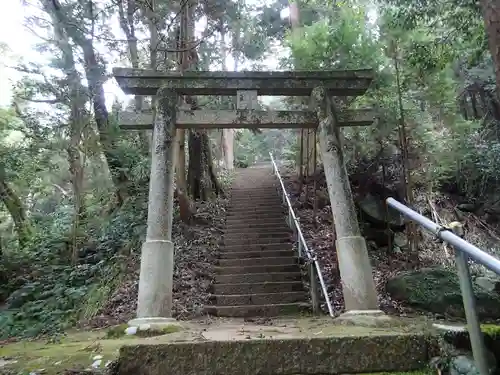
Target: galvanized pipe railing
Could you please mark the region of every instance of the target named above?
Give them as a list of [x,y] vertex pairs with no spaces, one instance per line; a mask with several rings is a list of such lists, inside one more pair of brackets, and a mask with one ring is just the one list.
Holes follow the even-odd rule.
[[329,314],[332,318],[334,314],[333,308],[330,299],[328,295],[326,286],[319,262],[316,256],[308,247],[300,227],[299,220],[296,216],[293,209],[282,178],[272,153],[269,153],[270,155],[273,171],[279,181],[278,190],[282,197],[283,204],[286,205],[288,212],[287,223],[296,236],[298,244],[298,252],[299,258],[305,258],[310,266],[309,270],[311,297],[314,311],[317,312],[319,309],[319,305],[317,280],[319,280],[321,290],[327,306]]
[[387,198],[387,204],[435,235],[440,239],[452,245],[455,251],[455,258],[468,328],[474,360],[479,370],[482,375],[488,375],[490,371],[488,365],[483,335],[478,317],[472,281],[469,268],[468,259],[471,259],[492,271],[500,275],[500,260],[490,255],[471,244],[455,234],[451,228],[447,228],[437,224],[404,205],[392,198]]

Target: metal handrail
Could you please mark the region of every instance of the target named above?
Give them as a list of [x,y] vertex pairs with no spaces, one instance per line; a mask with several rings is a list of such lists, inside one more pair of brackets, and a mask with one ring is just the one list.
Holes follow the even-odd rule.
[[330,317],[334,317],[334,312],[327,290],[317,256],[312,252],[310,250],[307,245],[300,227],[299,220],[295,214],[293,209],[282,178],[272,153],[270,152],[270,156],[274,174],[277,176],[280,185],[283,202],[288,207],[288,224],[293,231],[297,234],[298,250],[299,258],[302,258],[302,254],[304,253],[308,260],[314,264],[314,268],[318,277],[324,298],[326,302]]
[[455,250],[455,258],[467,323],[474,360],[481,374],[484,375],[489,375],[489,369],[483,335],[478,317],[472,281],[469,268],[468,260],[469,258],[484,266],[495,273],[500,275],[500,260],[490,255],[453,233],[453,229],[444,227],[435,223],[411,209],[403,204],[392,198],[387,198],[387,204],[435,235],[453,246]]

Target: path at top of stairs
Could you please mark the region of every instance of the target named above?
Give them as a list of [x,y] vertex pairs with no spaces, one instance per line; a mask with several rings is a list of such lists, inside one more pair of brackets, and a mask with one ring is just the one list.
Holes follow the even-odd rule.
[[215,267],[216,275],[212,298],[213,305],[205,307],[208,313],[218,316],[235,317],[274,316],[299,312],[307,308],[307,299],[302,282],[299,263],[291,241],[291,232],[286,224],[284,208],[277,190],[278,179],[273,175],[271,166],[261,166],[239,170],[233,183],[230,203],[228,208],[223,242],[218,263]]

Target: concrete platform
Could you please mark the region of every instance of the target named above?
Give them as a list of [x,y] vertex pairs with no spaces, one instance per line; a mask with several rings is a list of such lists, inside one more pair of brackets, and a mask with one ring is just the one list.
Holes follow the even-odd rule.
[[236,319],[217,319],[203,327],[203,324],[195,329],[187,327],[186,331],[154,338],[138,343],[125,344],[120,350],[118,375],[257,375],[269,375],[363,373],[419,370],[427,367],[432,347],[432,334],[425,323],[397,321],[394,327],[380,328],[346,325],[328,318],[305,318],[267,320],[263,319],[255,322],[247,322]]

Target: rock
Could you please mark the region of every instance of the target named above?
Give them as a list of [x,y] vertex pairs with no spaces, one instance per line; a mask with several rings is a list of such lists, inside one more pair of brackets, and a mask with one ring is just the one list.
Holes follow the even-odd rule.
[[367,220],[376,225],[381,226],[387,226],[388,223],[391,229],[395,230],[404,228],[404,219],[399,212],[390,207],[386,208],[385,201],[368,193],[364,197],[358,204],[361,211]]
[[[448,270],[441,268],[427,268],[414,271],[404,272],[388,280],[386,284],[386,291],[395,299],[414,307],[431,312],[441,314],[457,317],[465,317],[462,299],[458,277],[454,271]],[[475,285],[476,306],[480,318],[485,319],[495,319],[500,318],[500,296]]]
[[315,196],[317,207],[320,210],[324,208],[325,207],[330,205],[330,201],[329,196],[327,191],[321,190],[317,189],[319,190],[316,190],[316,194]]
[[[456,357],[451,358],[449,364],[449,375],[482,375],[476,365],[472,355],[461,355]],[[490,375],[494,371],[495,367],[494,365],[490,365]]]
[[474,282],[481,287],[486,290],[490,292],[499,292],[500,290],[500,280],[497,278],[485,276],[481,276],[476,278]]
[[458,205],[457,204],[457,209],[458,209],[464,212],[473,212],[476,210],[477,206],[471,203],[463,203]]
[[394,246],[392,250],[394,252],[392,253],[398,254],[402,253],[402,251],[400,247],[396,246]]
[[402,232],[397,232],[394,234],[394,238],[393,242],[395,246],[399,248],[403,248],[407,246],[408,242],[408,239],[406,235]]
[[367,241],[373,241],[377,247],[382,247],[387,246],[391,242],[393,242],[393,232],[385,229],[383,230],[366,226],[362,230],[363,235]]
[[125,334],[128,335],[135,335],[137,333],[138,329],[138,327],[134,326],[130,326],[132,327],[127,327],[125,330]]

